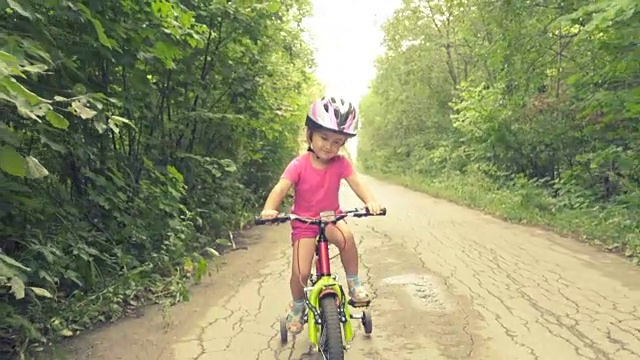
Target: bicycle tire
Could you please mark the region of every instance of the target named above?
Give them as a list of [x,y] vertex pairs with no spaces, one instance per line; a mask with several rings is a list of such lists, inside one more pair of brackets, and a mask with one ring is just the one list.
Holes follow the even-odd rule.
[[320,305],[322,320],[321,338],[324,338],[324,343],[320,344],[320,349],[327,360],[344,360],[344,352],[342,330],[342,325],[338,311],[338,307],[335,296],[324,296],[320,301]]

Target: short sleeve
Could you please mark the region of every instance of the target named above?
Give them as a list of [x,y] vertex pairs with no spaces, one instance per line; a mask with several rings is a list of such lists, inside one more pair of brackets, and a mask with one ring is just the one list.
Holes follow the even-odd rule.
[[342,178],[346,179],[350,177],[354,174],[354,169],[352,164],[350,160],[347,158],[343,156],[341,160],[341,168]]
[[301,170],[302,164],[301,157],[297,157],[290,162],[285,169],[280,179],[285,179],[290,181],[291,183],[295,184],[299,181]]

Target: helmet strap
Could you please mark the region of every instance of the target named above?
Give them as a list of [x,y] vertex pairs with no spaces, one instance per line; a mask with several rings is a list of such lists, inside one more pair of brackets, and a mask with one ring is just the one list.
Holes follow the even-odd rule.
[[320,159],[311,146],[311,144],[313,137],[313,131],[308,125],[307,128],[307,138],[308,146],[307,151],[312,153],[318,161]]
[[309,144],[308,146],[307,151],[312,153],[317,160],[320,160],[320,158],[315,152]]

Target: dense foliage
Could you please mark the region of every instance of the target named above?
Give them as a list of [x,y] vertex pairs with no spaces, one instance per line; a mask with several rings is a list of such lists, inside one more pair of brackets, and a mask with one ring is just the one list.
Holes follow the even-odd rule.
[[311,11],[308,0],[248,1],[197,0],[95,1],[69,0],[31,1],[11,0],[0,2],[0,217],[2,228],[0,240],[0,358],[22,353],[59,336],[69,336],[96,323],[116,319],[138,304],[165,299],[187,299],[186,280],[199,279],[208,271],[208,257],[216,257],[229,231],[241,228],[263,200],[269,187],[298,147],[299,124],[312,93],[319,89],[312,75],[313,55],[304,39],[300,23]]
[[483,208],[516,220],[540,223],[601,240],[631,256],[640,254],[640,63],[640,2],[630,0],[564,1],[406,0],[384,26],[386,53],[377,60],[377,73],[368,95],[362,100],[363,128],[358,155],[364,169],[376,173],[402,176],[428,191]]

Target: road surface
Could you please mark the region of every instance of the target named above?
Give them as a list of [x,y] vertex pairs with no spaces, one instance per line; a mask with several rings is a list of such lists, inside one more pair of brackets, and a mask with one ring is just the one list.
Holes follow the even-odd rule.
[[[361,278],[371,285],[377,297],[372,306],[374,330],[369,338],[356,320],[356,334],[346,358],[351,360],[402,359],[477,359],[504,360],[640,359],[640,270],[615,255],[602,253],[586,245],[539,230],[508,224],[477,212],[367,177],[366,181],[389,209],[388,216],[350,220],[361,252]],[[249,250],[232,252],[224,258],[221,272],[194,289],[192,301],[173,307],[167,315],[152,308],[141,318],[128,319],[75,339],[69,348],[75,359],[109,360],[118,359],[198,360],[251,359],[316,359],[318,355],[309,350],[308,340],[302,336],[285,346],[280,345],[276,319],[289,301],[288,285],[290,250],[287,225],[255,227],[241,235]],[[346,187],[342,196],[344,207],[361,206],[353,194]],[[333,265],[345,279],[337,258]]]

